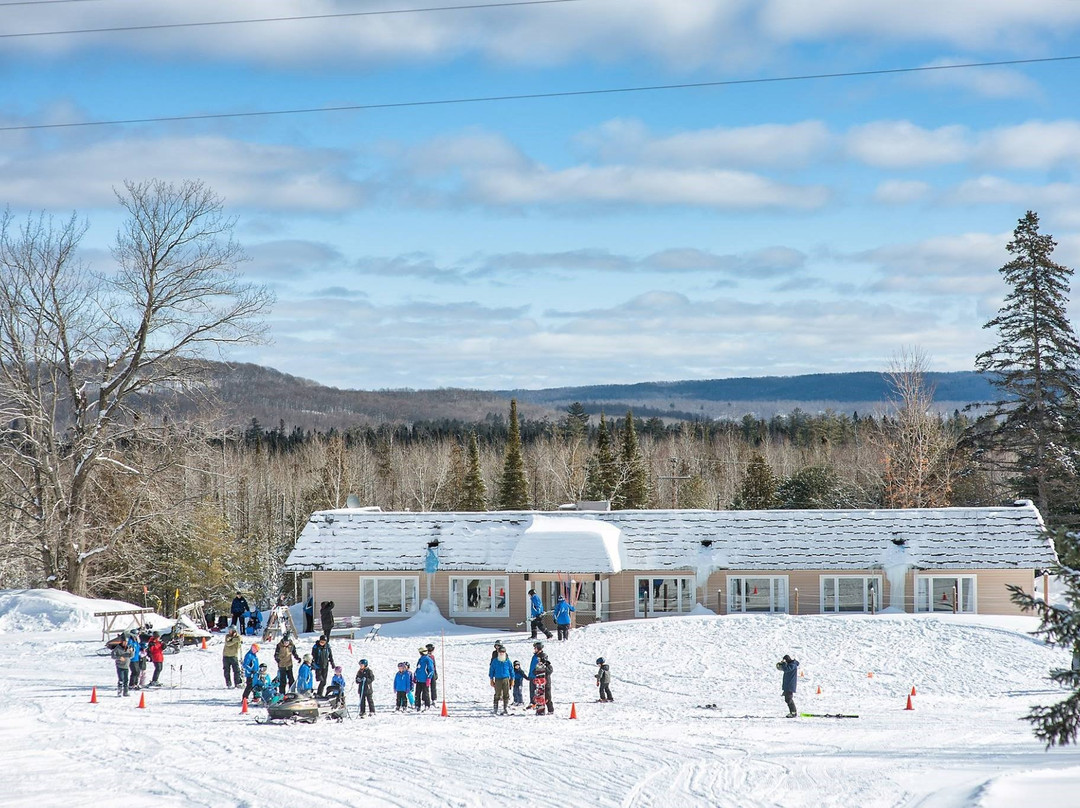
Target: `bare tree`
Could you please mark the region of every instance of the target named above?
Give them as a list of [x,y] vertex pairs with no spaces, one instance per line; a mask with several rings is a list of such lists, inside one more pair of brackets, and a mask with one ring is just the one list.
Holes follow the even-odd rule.
[[895,508],[947,507],[957,472],[956,439],[947,433],[941,419],[932,410],[935,389],[925,381],[929,358],[919,349],[904,349],[891,360],[887,376],[895,395],[890,414],[883,425],[881,435],[883,487],[884,505]]
[[[176,186],[160,181],[127,182],[117,201],[128,214],[111,251],[117,266],[111,272],[92,272],[76,255],[86,227],[75,217],[61,224],[42,214],[17,225],[9,212],[0,219],[0,418],[7,427],[0,453],[0,463],[13,482],[4,495],[38,549],[43,575],[50,585],[80,594],[87,592],[92,563],[113,547],[137,519],[147,517],[146,499],[154,478],[174,457],[169,451],[124,452],[130,445],[164,446],[171,431],[165,417],[151,418],[141,405],[151,398],[160,403],[196,388],[200,361],[211,348],[260,340],[264,333],[260,318],[273,298],[265,288],[243,282],[236,269],[244,254],[230,235],[234,222],[223,214],[221,199],[199,181],[188,181]],[[125,509],[109,513],[93,507],[107,468],[131,478]],[[146,460],[133,465],[132,455]]]

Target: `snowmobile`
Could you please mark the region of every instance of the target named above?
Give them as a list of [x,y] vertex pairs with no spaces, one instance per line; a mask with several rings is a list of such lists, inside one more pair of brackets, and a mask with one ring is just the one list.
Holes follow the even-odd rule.
[[344,697],[340,691],[332,690],[322,697],[308,696],[290,692],[279,698],[274,698],[266,705],[267,719],[258,723],[315,723],[320,717],[340,721],[348,715]]

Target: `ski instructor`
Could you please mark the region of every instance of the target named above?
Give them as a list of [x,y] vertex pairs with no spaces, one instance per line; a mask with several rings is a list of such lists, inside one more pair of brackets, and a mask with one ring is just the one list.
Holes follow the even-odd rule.
[[789,709],[788,718],[795,718],[798,714],[793,698],[797,688],[797,683],[799,662],[785,654],[781,661],[776,664],[776,668],[783,672],[782,693]]
[[531,625],[531,639],[535,640],[538,636],[538,632],[543,632],[548,639],[552,638],[551,632],[547,630],[543,623],[543,619],[544,609],[540,598],[534,589],[529,589],[529,596]]

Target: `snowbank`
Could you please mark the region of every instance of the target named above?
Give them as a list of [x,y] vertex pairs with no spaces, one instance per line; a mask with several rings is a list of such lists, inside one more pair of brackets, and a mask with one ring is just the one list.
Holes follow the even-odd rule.
[[27,590],[0,590],[0,633],[19,632],[35,632],[57,630],[69,631],[100,630],[103,619],[94,616],[94,612],[117,611],[140,608],[135,605],[121,601],[83,598],[63,591],[50,589],[31,589]]
[[[416,614],[404,620],[384,625],[380,630],[380,636],[391,637],[437,637],[441,633],[448,635],[464,635],[480,633],[490,633],[492,629],[485,629],[455,624],[443,617],[439,608],[435,602],[425,598]],[[373,620],[366,625],[374,624],[378,620]]]

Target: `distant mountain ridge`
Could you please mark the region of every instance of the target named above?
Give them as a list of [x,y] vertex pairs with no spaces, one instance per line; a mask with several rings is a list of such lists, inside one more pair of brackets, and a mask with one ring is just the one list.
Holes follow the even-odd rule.
[[[641,417],[659,416],[670,420],[706,418],[741,419],[745,414],[766,418],[799,408],[807,412],[832,411],[869,413],[882,408],[890,396],[889,382],[882,373],[864,372],[575,386],[531,390],[523,389],[489,391],[449,388],[418,390],[360,390],[335,388],[259,365],[240,363],[207,363],[208,379],[222,404],[222,425],[245,426],[255,417],[267,429],[284,422],[287,429],[322,430],[442,420],[474,422],[507,417],[510,398],[518,399],[522,418],[559,420],[570,403],[581,402],[588,411],[622,415],[628,407]],[[935,406],[944,411],[995,398],[995,389],[980,375],[971,371],[926,374],[928,382],[936,387]]]

